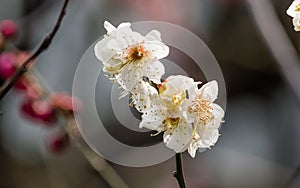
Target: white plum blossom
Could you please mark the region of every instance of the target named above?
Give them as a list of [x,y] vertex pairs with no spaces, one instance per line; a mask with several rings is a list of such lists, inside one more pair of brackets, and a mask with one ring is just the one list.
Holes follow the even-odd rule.
[[131,91],[135,85],[139,83],[144,77],[146,77],[155,83],[159,83],[162,75],[165,73],[165,69],[163,65],[159,60],[165,57],[169,54],[169,47],[162,43],[161,39],[161,35],[159,31],[153,30],[144,36],[137,32],[131,30],[131,23],[121,23],[117,28],[105,20],[104,26],[108,33],[94,47],[96,57],[104,64],[103,71],[107,73],[112,79],[117,81],[120,86],[125,90],[124,95]]
[[289,7],[287,11],[286,12],[289,16],[294,17],[292,18],[296,17],[296,15],[300,13],[300,0],[294,0],[290,6]]
[[219,128],[221,123],[224,116],[224,111],[218,104],[212,103],[217,99],[218,91],[218,85],[216,81],[210,81],[204,85],[199,89],[196,90],[196,97],[191,97],[185,107],[184,114],[186,118],[187,122],[192,123],[193,125],[193,138],[189,146],[188,151],[193,158],[198,148],[203,149],[211,148],[217,142],[219,135]]
[[[161,78],[165,71],[164,65],[159,60],[165,57],[169,54],[169,47],[162,43],[161,39],[161,35],[159,31],[153,30],[144,36],[139,33],[132,30],[130,23],[121,23],[117,28],[105,20],[104,26],[107,31],[103,38],[96,43],[94,50],[96,56],[103,64],[103,71],[109,76],[111,80],[116,81],[124,91],[121,95],[121,98],[129,93],[131,94],[131,104],[143,115],[139,127],[157,131],[153,136],[163,133],[163,140],[167,147],[173,150],[178,154],[187,150],[192,157],[195,157],[197,149],[201,151],[214,146],[218,139],[219,135],[219,128],[224,116],[224,110],[218,105],[214,103],[218,94],[218,85],[216,81],[211,81],[205,84],[199,89],[198,86],[201,82],[196,82],[190,77],[179,75],[170,76],[161,83]],[[295,30],[300,30],[300,9],[299,5],[300,0],[295,0],[287,12],[294,20]]]
[[293,22],[295,32],[296,31],[300,31],[300,0],[294,0],[286,12],[287,14],[293,18],[292,22]]
[[179,154],[187,149],[193,158],[197,149],[204,149],[209,148],[215,144],[219,136],[219,129],[224,113],[223,109],[218,105],[212,102],[217,98],[218,90],[217,82],[215,80],[204,85],[200,89],[196,86],[200,83],[195,81],[191,78],[184,76],[178,75],[176,76],[171,76],[164,81],[159,87],[157,94],[153,95],[151,102],[148,108],[144,108],[140,128],[146,128],[158,131],[157,134],[162,132],[164,133],[163,137],[165,145]]

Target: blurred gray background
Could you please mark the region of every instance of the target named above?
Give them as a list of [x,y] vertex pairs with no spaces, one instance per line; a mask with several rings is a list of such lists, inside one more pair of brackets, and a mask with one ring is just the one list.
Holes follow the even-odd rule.
[[[207,188],[271,188],[284,187],[300,163],[300,104],[297,98],[283,78],[281,71],[260,34],[246,2],[241,0],[190,0],[186,1],[174,0],[71,0],[66,17],[58,33],[49,49],[39,57],[36,66],[46,81],[54,90],[71,92],[73,76],[77,65],[85,51],[95,40],[105,33],[102,25],[105,19],[116,25],[124,21],[133,21],[158,20],[178,24],[192,31],[205,41],[217,59],[222,69],[226,83],[228,95],[228,100],[225,121],[221,129],[221,136],[216,146],[211,150],[198,154],[194,160],[188,154],[184,155],[185,173],[188,187]],[[35,125],[30,121],[23,119],[18,112],[21,96],[12,91],[1,102],[1,110],[3,114],[0,127],[1,148],[0,157],[0,188],[50,188],[109,187],[102,178],[98,175],[75,147],[71,147],[56,156],[44,150],[44,140],[55,129],[45,129]],[[42,38],[53,26],[57,18],[62,1],[44,0],[0,0],[0,19],[13,19],[20,25],[20,35],[17,41],[17,47],[26,50],[31,50],[40,42]],[[111,164],[116,171],[131,188],[177,187],[177,183],[171,172],[175,169],[175,161],[171,159],[161,164],[145,168],[131,168]],[[291,20],[285,13],[291,2],[282,0],[273,0],[272,3],[276,10],[277,15],[293,43],[294,47],[299,51],[300,33],[294,32]],[[299,187],[296,183],[292,187]]]

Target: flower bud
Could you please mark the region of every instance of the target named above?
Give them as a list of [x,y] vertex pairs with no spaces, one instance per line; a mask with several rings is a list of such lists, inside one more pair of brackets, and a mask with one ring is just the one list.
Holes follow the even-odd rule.
[[14,64],[16,57],[13,53],[5,52],[0,55],[0,75],[5,79],[7,79],[15,72],[16,68]]
[[69,96],[63,93],[54,93],[51,97],[51,102],[53,106],[59,109],[69,112],[74,113],[74,112],[78,112],[81,107],[81,103],[79,99],[75,97]]
[[50,138],[49,142],[47,143],[49,144],[48,147],[49,148],[51,152],[55,153],[62,152],[67,146],[69,142],[68,136],[65,132],[63,133],[58,133]]
[[16,35],[17,33],[17,26],[15,22],[11,20],[4,20],[0,23],[0,27],[1,33],[2,33],[4,37],[12,37]]
[[51,104],[47,101],[43,100],[36,100],[26,99],[23,103],[21,107],[21,110],[22,114],[31,119],[39,121],[45,124],[45,125],[49,125],[55,121],[56,119],[56,115],[55,110]]

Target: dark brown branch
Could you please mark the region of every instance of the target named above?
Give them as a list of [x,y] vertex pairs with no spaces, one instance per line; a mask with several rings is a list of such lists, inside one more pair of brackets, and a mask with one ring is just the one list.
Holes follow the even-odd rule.
[[48,48],[57,32],[59,28],[66,13],[66,8],[69,2],[69,0],[64,0],[64,1],[60,14],[54,27],[51,32],[47,34],[44,38],[42,42],[38,47],[35,52],[32,53],[21,66],[17,68],[17,69],[11,77],[7,79],[4,83],[0,88],[0,101],[4,97],[13,86],[18,79],[27,71],[28,67],[29,64],[34,60],[43,52]]
[[176,153],[176,170],[177,171],[173,172],[173,175],[177,180],[180,188],[186,188],[186,187],[183,171],[182,157],[182,153]]

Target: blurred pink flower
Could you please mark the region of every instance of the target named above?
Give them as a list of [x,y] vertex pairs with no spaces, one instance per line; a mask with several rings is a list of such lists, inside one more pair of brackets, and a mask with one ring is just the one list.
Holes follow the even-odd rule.
[[55,122],[56,118],[55,109],[48,101],[42,100],[32,100],[27,98],[22,104],[21,109],[20,109],[22,114],[31,119],[42,122],[43,123],[46,125],[51,125],[51,123]]
[[0,27],[1,33],[6,37],[11,37],[16,35],[17,31],[17,26],[15,22],[11,20],[3,20],[2,22],[1,20]]
[[4,79],[8,79],[14,72],[16,69],[14,64],[16,60],[16,57],[14,53],[7,52],[3,52],[5,53],[0,54],[0,74]]
[[47,146],[50,151],[54,153],[62,152],[65,149],[69,142],[68,135],[64,132],[60,133],[58,133],[50,137],[49,141],[48,142],[48,146]]

